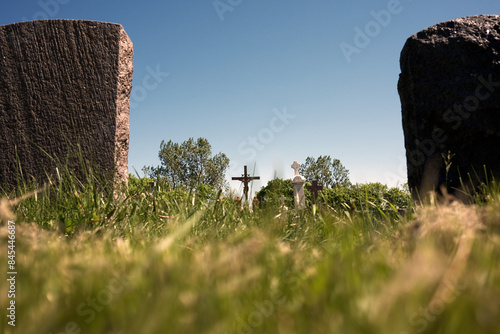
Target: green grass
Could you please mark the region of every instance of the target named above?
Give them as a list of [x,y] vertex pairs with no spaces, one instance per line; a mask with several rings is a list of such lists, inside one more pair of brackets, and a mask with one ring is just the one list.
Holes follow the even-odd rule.
[[405,217],[377,209],[334,210],[326,205],[314,218],[307,210],[298,214],[292,210],[279,214],[278,206],[255,212],[241,211],[233,200],[211,198],[202,201],[180,192],[157,192],[154,196],[145,188],[126,191],[120,196],[101,188],[96,180],[79,183],[69,175],[61,175],[53,184],[34,195],[27,186],[17,197],[18,201],[3,199],[0,206],[0,259],[7,264],[8,230],[6,224],[9,217],[16,222],[16,327],[7,325],[7,284],[0,287],[1,326],[5,333],[122,333],[397,333],[499,333],[500,328],[500,196],[492,191],[487,202],[477,206],[465,206],[458,204],[430,204],[409,210]]

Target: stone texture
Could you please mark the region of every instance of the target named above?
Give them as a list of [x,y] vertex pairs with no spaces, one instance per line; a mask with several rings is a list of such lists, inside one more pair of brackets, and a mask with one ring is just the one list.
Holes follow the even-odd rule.
[[67,164],[78,176],[83,177],[79,153],[87,165],[91,166],[102,179],[125,183],[128,179],[129,111],[133,66],[133,45],[121,25],[117,24],[75,20],[43,20],[0,26],[0,184],[9,189],[16,187],[19,163],[26,180],[33,178],[41,183],[47,179],[47,175],[53,175],[58,164]]
[[[439,190],[440,186],[446,185],[449,192],[459,196],[461,186],[460,175],[468,188],[476,186],[485,180],[484,166],[500,180],[500,15],[483,15],[462,18],[437,24],[419,32],[408,39],[402,51],[400,60],[401,70],[398,86],[402,107],[402,116],[408,171],[408,182],[416,199],[418,191],[422,196],[434,188]],[[443,156],[448,156],[448,152],[453,156],[448,171]],[[469,183],[468,173],[473,177]]]

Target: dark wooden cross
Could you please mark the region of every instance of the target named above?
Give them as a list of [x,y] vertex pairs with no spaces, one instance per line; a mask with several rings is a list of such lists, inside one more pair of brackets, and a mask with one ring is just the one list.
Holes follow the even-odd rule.
[[313,204],[316,204],[317,196],[318,196],[318,192],[323,190],[323,186],[322,185],[318,185],[318,182],[316,180],[312,181],[312,186],[307,186],[307,189],[311,191],[313,199]]
[[248,184],[250,181],[256,180],[260,180],[260,178],[261,177],[257,176],[250,177],[248,173],[247,172],[247,167],[245,164],[244,169],[244,174],[242,174],[242,177],[232,177],[232,180],[237,180],[243,182],[244,186],[244,191],[245,201],[248,201],[248,193],[249,189]]

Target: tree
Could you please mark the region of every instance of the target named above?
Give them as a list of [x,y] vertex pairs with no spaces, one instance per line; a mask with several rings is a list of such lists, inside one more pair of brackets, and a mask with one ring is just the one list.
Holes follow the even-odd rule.
[[160,145],[160,150],[158,156],[161,162],[161,166],[149,169],[156,177],[163,177],[167,179],[174,189],[181,188],[185,188],[190,191],[195,191],[200,184],[208,185],[215,188],[222,188],[224,184],[224,179],[225,173],[229,165],[229,160],[225,154],[220,152],[212,157],[211,145],[206,138],[199,138],[195,141],[192,137],[180,144],[175,143],[170,140],[166,143],[163,140]]
[[280,197],[285,195],[286,199],[285,204],[290,207],[293,207],[293,187],[289,179],[283,180],[285,179],[275,178],[267,183],[267,185],[259,190],[256,194],[258,200],[261,207],[278,206],[281,204]]
[[350,186],[349,172],[338,159],[333,159],[329,156],[319,156],[316,160],[312,157],[307,157],[305,162],[299,169],[299,173],[309,181],[317,180],[321,184],[327,188],[331,188],[339,186]]

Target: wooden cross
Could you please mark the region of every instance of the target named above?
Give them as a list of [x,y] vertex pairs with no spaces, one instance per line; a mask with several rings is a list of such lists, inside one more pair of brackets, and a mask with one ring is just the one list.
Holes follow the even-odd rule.
[[244,189],[245,201],[248,201],[248,193],[249,189],[248,184],[250,181],[256,180],[260,180],[260,178],[261,177],[257,176],[250,177],[248,173],[247,172],[247,167],[245,164],[244,169],[244,174],[242,174],[242,177],[232,177],[232,180],[237,180],[243,182],[244,186]]
[[318,193],[318,192],[323,190],[323,186],[322,185],[318,185],[318,182],[316,180],[312,181],[312,186],[307,186],[307,189],[311,191],[313,199],[313,204],[315,204],[317,199]]

